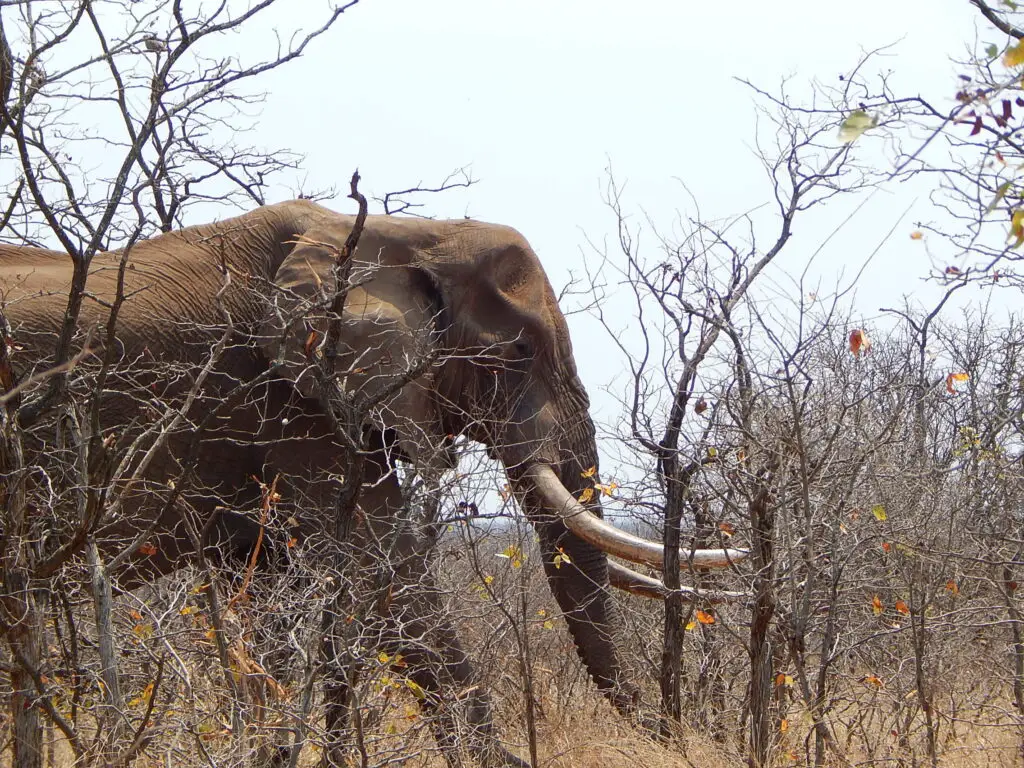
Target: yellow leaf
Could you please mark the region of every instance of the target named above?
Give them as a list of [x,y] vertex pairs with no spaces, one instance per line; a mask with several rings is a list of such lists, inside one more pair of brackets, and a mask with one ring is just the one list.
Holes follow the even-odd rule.
[[839,131],[839,141],[846,144],[852,143],[864,133],[877,125],[877,118],[868,114],[863,110],[856,110],[845,119],[841,125]]
[[1011,219],[1011,234],[1010,238],[1014,241],[1011,247],[1018,248],[1024,241],[1024,209],[1019,209],[1013,212]]
[[486,575],[483,580],[485,584],[490,585],[494,580],[494,576],[492,575]]
[[920,230],[915,230],[910,233],[910,239],[915,240],[922,240],[924,235]]
[[379,653],[377,658],[380,664],[385,665],[391,661],[391,657],[383,651]]
[[554,626],[553,622],[549,619],[544,621],[542,626],[546,630],[551,630],[555,627]]
[[783,718],[780,723],[780,733],[786,733],[789,727],[789,723],[788,719]]
[[685,626],[685,631],[691,631],[696,628],[697,624],[693,621],[692,620],[687,622]]
[[588,479],[594,477],[597,471],[596,465],[591,467],[585,470],[581,473],[581,477]]
[[955,384],[968,381],[970,377],[968,373],[961,372],[951,373],[946,377],[946,389],[949,394],[956,394]]
[[884,607],[878,595],[875,595],[872,600],[872,610],[875,616],[879,616],[883,613]]
[[613,482],[606,484],[595,484],[595,489],[599,490],[603,494],[610,497],[613,495],[614,490],[619,487],[617,483]]
[[422,700],[426,698],[425,692],[419,684],[410,679],[406,679],[405,684],[417,699]]
[[718,449],[714,447],[707,447],[707,456],[712,459],[716,458],[718,455]]
[[510,545],[503,551],[495,556],[510,560],[513,567],[520,568],[525,557],[520,549],[515,545]]
[[1021,40],[1016,44],[1007,49],[1003,56],[1003,62],[1006,67],[1016,67],[1024,64],[1024,40]]
[[562,547],[557,547],[558,551],[553,558],[553,563],[557,570],[564,564],[571,564],[571,560]]
[[792,676],[782,673],[778,673],[775,678],[775,683],[776,687],[787,686],[792,686],[794,682],[794,678]]
[[185,616],[192,614],[198,611],[198,608],[195,606],[185,606],[180,609],[179,614]]
[[702,610],[696,610],[696,617],[699,623],[707,625],[715,624],[715,617],[709,613]]
[[132,629],[133,633],[138,637],[143,640],[151,638],[154,632],[153,625],[148,623],[136,624]]
[[589,502],[593,499],[594,495],[594,488],[587,488],[583,490],[578,498],[579,502],[584,504]]
[[883,522],[887,520],[887,514],[884,506],[880,504],[877,504],[872,507],[871,511],[873,515],[879,522]]

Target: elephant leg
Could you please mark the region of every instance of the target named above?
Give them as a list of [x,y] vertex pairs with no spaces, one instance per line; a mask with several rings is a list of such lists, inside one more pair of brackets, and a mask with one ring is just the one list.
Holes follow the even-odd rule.
[[503,747],[493,721],[491,700],[487,691],[480,683],[473,667],[457,636],[454,628],[442,612],[440,596],[432,578],[424,574],[415,593],[410,595],[410,610],[392,611],[385,646],[391,654],[401,654],[406,667],[402,670],[418,687],[421,709],[432,719],[434,735],[450,767],[461,766],[460,747],[464,747],[478,764],[486,768],[511,767],[528,768],[528,764]]
[[[397,670],[418,686],[421,708],[432,718],[434,734],[450,766],[461,766],[460,745],[464,747],[478,763],[486,768],[505,766],[524,768],[528,765],[502,747],[494,726],[490,697],[479,681],[471,663],[444,608],[444,596],[439,589],[429,568],[429,553],[424,551],[422,534],[408,518],[398,481],[384,451],[379,451],[367,460],[366,475],[367,485],[359,501],[364,517],[363,550],[388,577],[383,590],[379,579],[376,584],[377,609],[381,615],[372,618],[380,619],[380,646],[391,656],[401,655],[405,666]],[[459,739],[460,730],[466,733],[465,739]]]

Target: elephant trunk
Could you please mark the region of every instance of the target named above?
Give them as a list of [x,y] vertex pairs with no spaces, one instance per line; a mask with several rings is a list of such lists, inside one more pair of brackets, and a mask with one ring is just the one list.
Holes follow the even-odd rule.
[[639,703],[639,688],[626,678],[621,667],[617,635],[621,626],[621,620],[609,588],[608,559],[604,551],[574,534],[557,515],[552,514],[528,480],[514,478],[514,485],[538,533],[545,572],[552,592],[564,617],[577,651],[589,674],[602,692],[619,712],[628,717],[636,716]]

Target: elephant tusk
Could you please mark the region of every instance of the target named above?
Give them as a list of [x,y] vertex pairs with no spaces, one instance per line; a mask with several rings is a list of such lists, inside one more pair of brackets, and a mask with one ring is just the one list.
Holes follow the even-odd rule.
[[[661,600],[666,598],[671,592],[661,581],[639,573],[614,561],[608,560],[608,572],[610,584],[619,589],[642,597]],[[685,600],[691,602],[700,601],[714,604],[747,599],[750,595],[743,592],[700,590],[689,587],[680,587],[679,592]]]
[[[644,539],[619,529],[590,512],[565,488],[551,467],[536,462],[525,468],[524,477],[530,481],[545,504],[558,515],[567,528],[582,539],[611,555],[633,562],[645,564],[658,568],[663,567],[664,549],[660,543]],[[726,567],[747,557],[749,553],[742,549],[711,549],[707,550],[679,550],[680,568],[705,568]]]

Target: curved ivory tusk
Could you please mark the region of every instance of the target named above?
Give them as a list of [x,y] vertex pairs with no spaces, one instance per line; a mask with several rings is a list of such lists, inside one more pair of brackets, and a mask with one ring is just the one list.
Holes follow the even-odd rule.
[[[633,562],[646,564],[659,568],[663,566],[664,553],[663,546],[656,542],[647,540],[621,530],[591,513],[569,493],[552,469],[546,465],[535,463],[525,468],[524,477],[532,482],[538,494],[548,507],[557,514],[568,528],[579,537],[609,554]],[[680,550],[680,568],[703,568],[724,567],[747,558],[748,551],[740,549]]]
[[[652,599],[664,599],[670,594],[670,590],[659,580],[639,573],[609,559],[608,564],[608,572],[610,584],[615,587],[632,594]],[[699,590],[689,587],[681,587],[679,591],[684,600],[693,601],[699,600],[713,604],[744,599],[750,597],[747,593],[726,591],[711,591]]]

